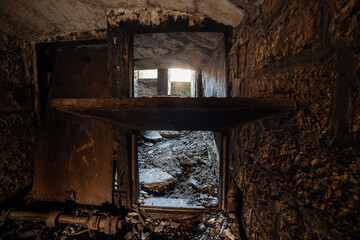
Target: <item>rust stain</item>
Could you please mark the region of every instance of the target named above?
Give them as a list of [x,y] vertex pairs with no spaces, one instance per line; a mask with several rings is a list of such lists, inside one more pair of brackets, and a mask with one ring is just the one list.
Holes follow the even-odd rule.
[[92,147],[94,146],[94,141],[92,137],[88,131],[87,129],[86,132],[89,138],[90,138],[90,142],[87,143],[77,148],[75,151],[77,153]]
[[85,163],[88,168],[89,166],[89,164],[88,163],[85,155],[83,155],[82,159],[84,163]]

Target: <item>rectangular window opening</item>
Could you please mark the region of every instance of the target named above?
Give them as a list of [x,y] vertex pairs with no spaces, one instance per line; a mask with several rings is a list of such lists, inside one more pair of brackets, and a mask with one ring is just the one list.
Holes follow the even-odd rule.
[[196,71],[194,70],[188,69],[174,68],[170,68],[168,71],[168,95],[174,96],[189,97],[195,97],[196,88],[195,79],[195,75]]
[[149,70],[135,70],[134,73],[134,97],[138,97],[155,96],[157,95],[158,72],[158,70],[156,69],[151,69]]
[[158,69],[144,70],[134,70],[134,97],[152,97],[161,95],[164,96],[164,95],[186,97],[195,97],[196,91],[196,83],[195,77],[196,71],[189,69],[172,68],[168,69],[163,69],[162,71],[158,71]]
[[138,202],[140,206],[151,207],[188,208],[204,209],[209,208],[215,208],[220,206],[220,156],[217,143],[214,132],[208,131],[165,131],[149,130],[147,131],[138,132],[137,137],[138,179]]

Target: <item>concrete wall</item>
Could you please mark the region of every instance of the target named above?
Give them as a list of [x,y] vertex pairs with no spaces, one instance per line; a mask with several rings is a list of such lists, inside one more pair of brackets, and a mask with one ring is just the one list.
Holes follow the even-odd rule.
[[137,95],[138,97],[155,96],[157,95],[157,79],[138,79]]
[[231,97],[287,97],[295,100],[298,108],[292,113],[253,123],[232,131],[230,147],[230,166],[231,175],[236,181],[241,193],[243,223],[248,239],[360,239],[359,211],[360,174],[360,90],[359,1],[295,1],[275,0],[273,1],[257,1],[247,5],[242,1],[235,1],[249,12],[250,18],[242,25],[237,28],[231,53],[230,91]]
[[191,97],[191,82],[173,82],[175,81],[171,82],[171,95],[177,95],[183,97]]
[[0,204],[4,201],[20,191],[31,185],[36,147],[37,133],[37,126],[34,111],[34,103],[33,99],[34,93],[33,68],[32,49],[30,44],[0,32],[0,131]]
[[202,71],[202,75],[203,95],[205,97],[227,97],[227,87],[226,68],[226,64],[225,49],[224,38],[220,44],[218,48],[215,50]]

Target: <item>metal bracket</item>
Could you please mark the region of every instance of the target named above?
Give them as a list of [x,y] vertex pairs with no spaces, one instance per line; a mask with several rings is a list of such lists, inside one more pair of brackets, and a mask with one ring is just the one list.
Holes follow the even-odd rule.
[[118,229],[122,228],[122,222],[119,218],[119,217],[112,216],[108,216],[104,218],[101,218],[98,226],[98,230],[101,232],[103,232],[108,235],[115,235]]
[[116,191],[114,191],[113,194],[113,204],[118,208],[120,208],[121,204],[121,193]]
[[75,202],[76,198],[76,191],[70,189],[66,191],[66,195],[65,199],[66,201],[70,201]]
[[5,210],[1,212],[0,218],[0,222],[5,222],[7,219],[10,213],[16,209],[17,208],[11,208],[6,211]]
[[46,226],[49,227],[56,227],[57,221],[57,220],[59,216],[63,211],[64,210],[59,210],[61,211],[53,211],[49,213],[46,219]]

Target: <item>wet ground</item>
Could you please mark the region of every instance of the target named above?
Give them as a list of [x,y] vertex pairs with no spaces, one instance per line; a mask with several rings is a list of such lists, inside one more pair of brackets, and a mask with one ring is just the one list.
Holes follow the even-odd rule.
[[219,165],[219,156],[213,133],[208,131],[146,131],[138,136],[139,181],[141,186],[139,203],[145,205],[175,207],[186,207],[195,208],[214,207],[218,206]]

